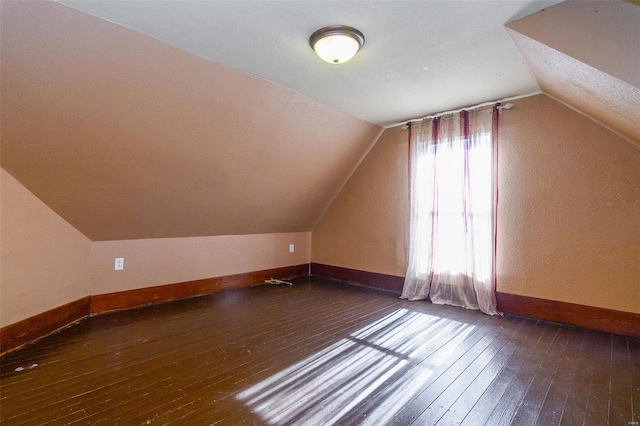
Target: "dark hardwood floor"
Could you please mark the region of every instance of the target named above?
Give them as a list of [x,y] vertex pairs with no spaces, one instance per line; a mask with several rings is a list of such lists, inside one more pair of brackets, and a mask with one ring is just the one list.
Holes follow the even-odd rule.
[[640,419],[640,340],[518,317],[497,318],[458,308],[401,300],[393,293],[316,278],[297,279],[292,286],[256,286],[90,318],[3,357],[0,361],[0,421],[5,425],[80,424],[127,425],[160,424],[260,424],[481,425],[612,425],[637,426]]

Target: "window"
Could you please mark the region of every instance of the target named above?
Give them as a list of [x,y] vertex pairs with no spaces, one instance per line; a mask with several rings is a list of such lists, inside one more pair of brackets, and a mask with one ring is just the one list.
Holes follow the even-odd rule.
[[410,260],[402,297],[410,299],[422,299],[428,297],[435,303],[446,303],[495,313],[494,277],[494,209],[495,205],[493,163],[494,152],[492,131],[495,112],[490,109],[452,115],[413,125],[411,131],[411,211]]

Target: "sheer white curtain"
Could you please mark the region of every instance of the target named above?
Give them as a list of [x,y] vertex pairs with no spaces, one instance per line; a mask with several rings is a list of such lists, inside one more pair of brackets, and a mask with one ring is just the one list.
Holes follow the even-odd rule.
[[497,196],[495,185],[494,162],[495,134],[497,130],[497,109],[494,107],[444,116],[412,124],[410,138],[411,203],[409,264],[401,297],[412,300],[430,298],[433,303],[454,305],[472,309],[479,309],[488,314],[498,314],[495,299],[495,211]]

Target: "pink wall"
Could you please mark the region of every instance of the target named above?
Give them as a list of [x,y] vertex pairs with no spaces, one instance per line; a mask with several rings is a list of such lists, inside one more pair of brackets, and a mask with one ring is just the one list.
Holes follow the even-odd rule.
[[91,242],[43,203],[2,168],[0,174],[1,211],[0,222],[0,327],[7,325],[81,298],[88,294]]
[[[198,279],[215,277],[309,263],[311,247],[311,232],[246,235],[92,242],[55,213],[2,168],[1,172],[0,261],[0,328],[89,295],[101,294]],[[124,257],[124,271],[114,271],[114,257]],[[289,244],[294,244],[295,252],[289,253]]]
[[356,171],[313,231],[313,262],[330,265],[400,276],[405,274],[408,251],[408,179],[407,166],[408,156],[407,133],[396,127],[385,131]]
[[[640,148],[544,94],[514,101],[515,107],[500,116],[499,151],[499,174],[500,200],[498,216],[498,291],[515,294],[631,312],[640,313]],[[406,189],[407,181],[407,133],[395,128],[386,130],[313,231],[312,262],[402,276],[406,269],[406,239],[408,224]]]
[[498,291],[631,312],[640,313],[640,148],[548,97],[540,95],[515,102],[516,107],[503,115],[500,130],[500,197],[498,239]]
[[[406,133],[397,128],[386,130],[311,234],[306,232],[205,237],[91,242],[41,202],[3,169],[1,174],[0,321],[1,327],[91,294],[98,294],[312,262],[401,276],[406,268],[408,218]],[[640,313],[640,149],[594,122],[546,96],[540,95],[514,101],[515,108],[501,115],[499,180],[500,196],[498,244],[498,291]],[[114,257],[125,257],[125,271],[113,271]],[[294,243],[297,251],[289,253],[289,243]]]
[[[134,240],[97,242],[92,243],[90,293],[94,295],[186,281],[310,263],[311,232],[293,233],[246,235]],[[117,256],[124,258],[124,271],[114,271],[114,260]],[[294,244],[294,253],[289,252],[289,244]]]

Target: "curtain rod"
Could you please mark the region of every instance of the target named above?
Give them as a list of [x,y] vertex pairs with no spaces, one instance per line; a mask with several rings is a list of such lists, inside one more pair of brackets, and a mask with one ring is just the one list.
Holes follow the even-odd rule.
[[[503,103],[512,100],[533,96],[541,93],[540,91],[528,94],[504,98],[500,100],[486,102],[472,106],[463,107],[458,109],[446,111],[435,114],[424,116],[425,117],[411,119],[396,123],[386,128],[391,128],[396,126],[403,125],[403,130],[406,130],[409,123],[422,121],[427,119],[439,117],[445,115],[457,113],[464,110],[471,110],[487,106],[494,105],[498,103]],[[513,104],[508,103],[498,106],[499,113],[506,109],[511,109],[513,106]]]

